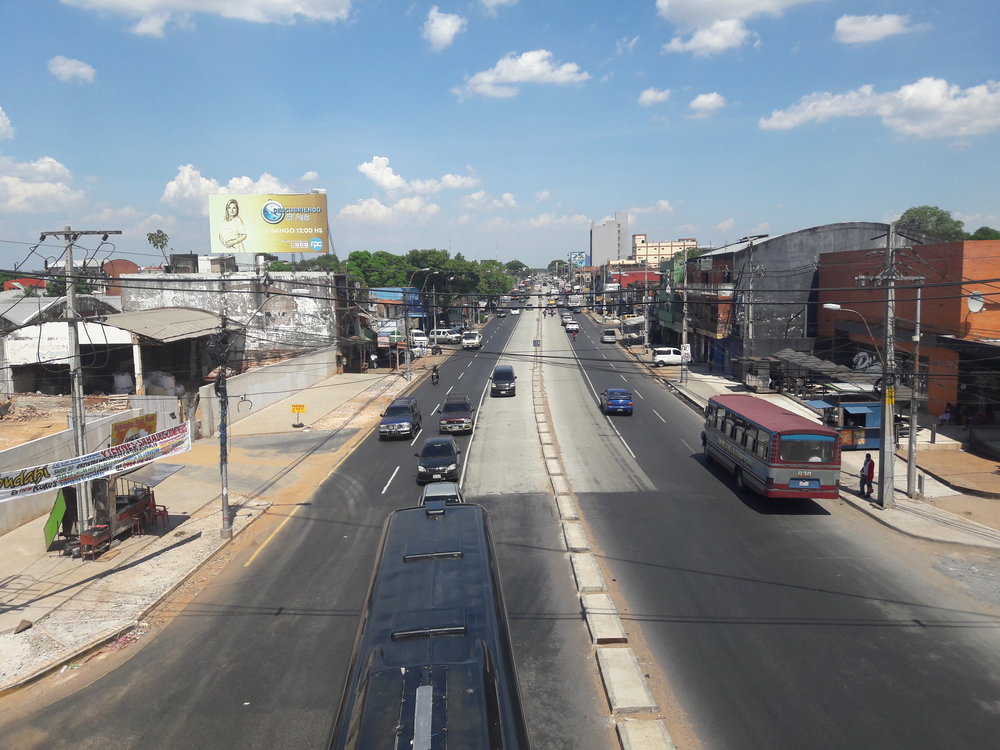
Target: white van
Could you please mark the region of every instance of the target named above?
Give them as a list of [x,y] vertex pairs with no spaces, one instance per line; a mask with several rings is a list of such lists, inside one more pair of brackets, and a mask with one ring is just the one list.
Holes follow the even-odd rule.
[[480,332],[476,331],[467,331],[462,336],[462,345],[463,349],[479,349],[482,345],[482,336]]
[[456,344],[460,342],[462,335],[451,329],[434,329],[427,335],[431,342],[436,344],[443,343]]
[[409,331],[410,342],[413,347],[421,347],[425,348],[429,346],[429,341],[427,336],[421,329],[413,329]]

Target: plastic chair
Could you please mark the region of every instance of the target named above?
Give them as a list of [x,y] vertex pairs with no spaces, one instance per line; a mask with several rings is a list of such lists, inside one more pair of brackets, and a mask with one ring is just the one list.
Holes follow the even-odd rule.
[[169,515],[167,507],[163,505],[159,505],[154,503],[151,507],[152,522],[155,527],[159,520],[162,520],[165,529],[169,527]]

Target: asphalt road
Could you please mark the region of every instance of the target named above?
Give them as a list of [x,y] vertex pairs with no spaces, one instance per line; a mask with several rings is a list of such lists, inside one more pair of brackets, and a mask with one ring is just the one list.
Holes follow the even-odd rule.
[[[590,453],[586,462],[591,475],[578,492],[579,503],[611,576],[619,582],[627,621],[640,624],[654,659],[679,696],[696,735],[707,748],[982,748],[995,746],[1000,735],[1000,618],[995,610],[971,601],[934,570],[927,555],[899,536],[844,509],[837,501],[777,503],[739,494],[730,477],[704,462],[700,452],[700,419],[612,346],[599,344],[599,328],[585,323],[573,350],[596,391],[612,385],[638,391],[635,416],[601,417],[593,397],[582,415],[578,395],[549,398],[561,443],[594,428],[608,452],[603,459]],[[621,436],[618,446],[607,428],[609,422]]]
[[[418,388],[428,434],[434,434],[434,407],[450,389],[467,393],[479,407],[475,438],[463,437],[466,497],[490,510],[528,724],[534,747],[595,749],[616,747],[537,444],[530,384],[539,373],[563,461],[627,629],[642,631],[640,659],[672,688],[691,732],[704,748],[987,748],[1000,736],[1000,618],[995,610],[972,600],[935,569],[928,551],[833,501],[774,503],[740,495],[729,478],[700,458],[700,419],[616,347],[598,343],[600,328],[584,320],[575,343],[554,318],[528,313],[489,324],[483,351],[458,353],[443,367],[440,385]],[[273,747],[320,748],[333,721],[383,521],[392,509],[412,504],[417,495],[412,442],[379,443],[372,435],[298,511],[249,568],[236,559],[173,622],[121,666],[87,688],[9,726],[3,744],[18,748]],[[488,374],[501,357],[518,371],[518,395],[504,400],[484,397]],[[604,417],[597,408],[596,393],[609,385],[633,389],[636,415]]]
[[[7,727],[5,742],[19,748],[229,748],[323,748],[337,709],[383,523],[392,509],[414,505],[420,490],[416,483],[414,453],[423,437],[437,434],[435,407],[449,391],[466,391],[477,405],[488,386],[488,377],[501,354],[519,370],[518,395],[504,399],[483,398],[477,414],[482,425],[466,476],[466,497],[488,508],[506,597],[525,714],[536,747],[602,750],[613,741],[603,696],[598,684],[552,497],[548,494],[536,436],[530,451],[510,431],[533,425],[530,367],[535,321],[525,314],[488,325],[482,350],[455,353],[442,368],[441,382],[435,387],[427,379],[416,392],[424,411],[424,430],[415,440],[378,441],[375,434],[361,444],[311,498],[305,497],[278,537],[246,568],[247,551],[216,578],[168,626],[126,662],[91,685]],[[468,459],[471,437],[456,437]],[[518,476],[517,481],[497,481],[497,464],[503,477]]]

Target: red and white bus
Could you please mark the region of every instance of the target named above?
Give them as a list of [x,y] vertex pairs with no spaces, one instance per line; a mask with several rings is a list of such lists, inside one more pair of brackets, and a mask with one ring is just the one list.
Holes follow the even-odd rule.
[[752,490],[768,498],[837,498],[840,473],[840,450],[838,434],[835,430],[769,401],[749,395],[725,394],[711,398],[706,409],[705,428],[702,437],[706,458],[717,462],[733,472],[740,490]]

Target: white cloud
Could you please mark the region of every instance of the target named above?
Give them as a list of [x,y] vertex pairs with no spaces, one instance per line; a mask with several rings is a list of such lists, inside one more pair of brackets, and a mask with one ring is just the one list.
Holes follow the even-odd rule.
[[727,50],[740,47],[750,38],[757,38],[755,34],[746,29],[741,20],[733,19],[726,19],[713,22],[710,26],[696,30],[687,42],[676,36],[662,48],[664,52],[690,52],[696,56],[707,56],[721,53]]
[[15,131],[7,115],[0,106],[0,139],[9,139],[14,137]]
[[536,202],[540,203],[548,201],[550,195],[550,191],[538,191],[535,195]]
[[197,211],[206,215],[208,211],[208,201],[204,199],[211,194],[284,194],[293,192],[290,187],[282,183],[275,177],[265,172],[256,180],[246,176],[233,177],[223,186],[215,179],[203,177],[198,169],[190,164],[179,166],[177,176],[166,185],[161,199],[163,203]]
[[481,190],[463,197],[460,201],[460,205],[468,209],[486,210],[518,208],[518,204],[512,193],[504,193],[499,197],[491,197],[486,192]]
[[640,106],[648,107],[656,103],[662,103],[669,99],[671,92],[669,89],[665,90],[660,90],[650,87],[641,92],[638,101]]
[[650,206],[640,207],[636,207],[628,209],[629,215],[638,215],[652,213],[671,213],[676,209],[668,200],[660,199]]
[[433,217],[438,214],[440,210],[439,206],[433,203],[429,203],[421,196],[411,196],[402,199],[391,205],[387,205],[374,198],[366,198],[354,204],[348,205],[342,208],[338,215],[345,219],[352,219],[367,223],[384,224],[391,224],[403,221],[424,221]]
[[759,128],[766,130],[787,130],[812,122],[823,122],[836,117],[878,116],[883,124],[895,133],[923,138],[942,137],[958,137],[980,135],[1000,130],[1000,83],[991,81],[964,90],[941,79],[926,77],[895,91],[878,94],[870,84],[843,94],[823,92],[806,95],[786,110],[773,110],[770,116],[759,120]]
[[732,218],[728,218],[718,223],[715,228],[721,231],[726,232],[730,231],[735,225],[735,220]]
[[319,177],[318,172],[310,170],[304,173],[299,179],[300,181],[305,182],[311,182],[316,181]]
[[440,192],[447,189],[467,189],[477,186],[480,182],[474,175],[459,175],[448,173],[437,179],[418,180],[408,181],[394,171],[389,164],[389,158],[382,156],[373,156],[371,161],[360,164],[357,169],[380,188],[390,193],[407,192],[422,194],[431,194]]
[[512,6],[517,4],[518,0],[480,0],[480,2],[487,14],[494,17],[497,15],[497,7]]
[[201,14],[258,23],[294,24],[299,20],[332,22],[343,21],[349,18],[353,0],[61,0],[66,4],[94,11],[115,13],[139,20],[132,28],[133,33],[155,36],[162,36],[167,23],[178,23],[184,25],[186,17],[192,14]]
[[707,26],[718,20],[735,19],[747,19],[763,15],[780,17],[786,8],[818,1],[819,0],[656,0],[656,5],[659,15],[663,18],[679,25],[690,28],[698,28]]
[[565,215],[558,215],[551,213],[542,213],[536,217],[528,219],[521,223],[536,229],[552,228],[585,227],[590,227],[591,222],[589,218],[581,214]]
[[144,17],[135,23],[131,29],[132,33],[138,35],[142,36],[163,37],[166,25],[170,19],[169,13],[156,13]]
[[72,175],[66,167],[51,157],[43,157],[33,162],[17,162],[9,157],[0,156],[0,213],[23,213],[34,212],[45,213],[63,210],[82,201],[84,193],[71,187]]
[[716,111],[722,108],[726,105],[725,97],[716,92],[698,94],[690,103],[689,106],[692,111],[692,117],[699,119],[707,118]]
[[928,29],[930,25],[911,25],[909,16],[892,14],[886,14],[881,16],[869,15],[862,16],[844,15],[836,20],[834,39],[839,42],[847,44],[863,44],[881,40],[890,36],[916,32]]
[[460,87],[453,88],[451,92],[462,98],[473,95],[478,95],[496,98],[509,98],[517,95],[520,89],[517,84],[548,84],[561,85],[578,84],[590,79],[590,75],[582,70],[574,63],[567,63],[557,66],[552,64],[552,52],[540,49],[523,53],[519,56],[510,53],[502,59],[491,69],[479,72],[471,76],[466,76],[465,83]]
[[75,80],[87,83],[93,83],[95,78],[96,72],[94,68],[88,64],[76,59],[68,58],[60,55],[50,59],[48,63],[48,69],[51,74],[62,81],[71,81]]
[[626,53],[631,53],[639,40],[639,35],[631,38],[625,37],[616,41],[616,51],[619,56],[623,55]]
[[436,6],[432,6],[428,14],[423,27],[423,37],[429,42],[434,51],[440,51],[452,44],[456,36],[465,30],[467,24],[466,20],[456,14],[441,13]]

